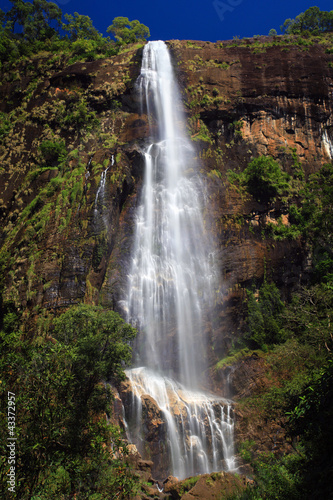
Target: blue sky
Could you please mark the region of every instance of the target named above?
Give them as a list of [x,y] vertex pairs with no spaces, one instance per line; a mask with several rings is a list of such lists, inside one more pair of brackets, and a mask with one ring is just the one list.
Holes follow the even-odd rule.
[[[318,6],[321,10],[333,10],[332,0],[315,0],[311,1],[301,0],[281,0],[277,2],[269,0],[170,0],[162,2],[147,0],[119,0],[115,2],[108,0],[55,0],[64,12],[84,14],[92,18],[94,26],[101,32],[105,34],[107,28],[115,17],[120,16],[127,17],[131,20],[136,19],[150,28],[151,40],[161,39],[166,40],[174,39],[207,40],[211,41],[231,39],[235,36],[248,37],[255,35],[267,35],[270,29],[274,28],[280,33],[279,28],[286,18],[292,18],[314,5]],[[10,6],[9,0],[0,0],[0,7],[5,10]]]

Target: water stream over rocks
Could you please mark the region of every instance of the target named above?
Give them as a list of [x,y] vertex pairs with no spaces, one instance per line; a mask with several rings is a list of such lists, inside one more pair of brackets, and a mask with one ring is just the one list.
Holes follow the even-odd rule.
[[[207,382],[204,376],[207,365],[207,341],[204,330],[204,318],[213,302],[217,278],[213,252],[203,224],[202,211],[204,192],[195,160],[195,152],[184,130],[185,125],[180,97],[168,50],[164,42],[148,42],[144,49],[142,66],[138,84],[141,97],[142,112],[147,112],[150,125],[150,142],[145,151],[145,175],[141,201],[137,211],[136,229],[127,297],[123,302],[127,312],[127,320],[139,329],[135,349],[134,368],[126,371],[128,379],[126,391],[122,394],[129,439],[136,444],[140,452],[162,462],[156,469],[158,475],[171,474],[181,479],[192,475],[220,470],[229,470],[235,467],[233,455],[233,423],[231,402],[206,392]],[[146,443],[153,442],[151,451]]]

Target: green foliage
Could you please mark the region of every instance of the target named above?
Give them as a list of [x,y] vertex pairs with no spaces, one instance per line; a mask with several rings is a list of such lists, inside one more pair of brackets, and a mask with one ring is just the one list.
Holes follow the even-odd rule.
[[239,120],[241,121],[235,121],[229,124],[228,128],[234,132],[235,137],[242,137],[242,131],[243,121]]
[[283,224],[281,218],[278,219],[278,224],[268,223],[266,227],[266,231],[268,235],[278,241],[287,240],[294,240],[299,239],[302,233],[300,229],[295,225]]
[[91,40],[99,40],[102,36],[93,25],[90,17],[85,15],[81,15],[75,11],[74,16],[70,14],[65,14],[64,16],[68,24],[63,23],[61,28],[65,31],[69,33],[70,39],[74,42],[80,39]]
[[[60,8],[55,3],[44,0],[33,0],[32,3],[21,0],[10,0],[13,6],[6,14],[5,18],[7,22],[5,27],[12,32],[14,32],[16,22],[22,29],[22,38],[29,42],[40,41],[44,41],[58,35],[58,30],[60,26],[62,13]],[[54,22],[56,29],[50,25]]]
[[116,313],[112,311],[104,312],[101,307],[84,305],[81,305],[66,312],[54,320],[55,329],[54,336],[65,344],[73,346],[77,363],[76,373],[81,373],[83,378],[90,376],[96,381],[100,378],[109,379],[113,374],[123,379],[123,370],[121,364],[122,361],[129,362],[131,358],[131,349],[126,343],[134,337],[136,331],[129,325],[125,324],[121,317]]
[[[272,454],[261,454],[255,459],[245,442],[245,450],[241,445],[240,454],[251,462],[255,473],[255,486],[249,488],[241,495],[234,497],[240,500],[281,499],[297,499],[330,498],[332,492],[330,480],[333,463],[332,453],[333,417],[333,366],[332,359],[324,361],[318,369],[306,377],[299,377],[301,385],[294,398],[290,391],[290,382],[284,389],[276,387],[275,391],[271,391],[271,405],[267,407],[267,414],[271,415],[273,409],[282,403],[275,400],[284,394],[283,407],[289,407],[287,428],[292,437],[297,439],[298,443],[295,453],[285,456],[279,457]],[[286,369],[297,370],[298,358],[295,350],[296,357],[289,357],[288,361],[280,360],[286,365]],[[283,352],[279,352],[279,357],[283,356]]]
[[39,145],[39,149],[42,155],[44,162],[50,164],[55,164],[66,160],[67,154],[66,146],[64,141],[57,141],[45,140]]
[[63,119],[64,125],[71,126],[80,129],[91,130],[99,125],[99,120],[96,116],[96,111],[90,111],[87,102],[83,99],[70,103],[69,109]]
[[287,194],[290,188],[289,179],[289,175],[282,171],[278,163],[271,156],[261,156],[253,160],[243,172],[242,176],[249,192],[256,199],[261,202],[266,202],[270,201],[274,198]]
[[[227,171],[227,178],[230,183],[243,189],[245,188],[257,201],[264,203],[270,202],[279,197],[288,196],[291,190],[290,176],[282,170],[279,164],[271,156],[261,156],[251,161],[243,172],[238,173],[230,170]],[[230,124],[230,128],[235,131],[235,136],[241,136],[242,121],[237,121]]]
[[193,488],[199,479],[201,477],[197,476],[193,476],[195,477],[191,477],[182,482],[182,483],[181,487],[179,491],[179,495],[182,496]]
[[[267,418],[285,419],[287,414],[289,420],[287,426],[292,438],[301,444],[296,454],[279,458],[260,456],[253,461],[255,454],[241,449],[245,461],[251,460],[255,470],[255,486],[236,498],[249,499],[279,499],[330,498],[332,491],[329,479],[332,469],[332,439],[333,432],[332,361],[333,343],[331,325],[333,306],[333,258],[331,249],[333,242],[332,232],[333,222],[332,210],[333,202],[333,168],[332,164],[324,165],[320,171],[310,176],[306,183],[303,179],[303,172],[295,154],[292,150],[293,179],[290,183],[294,198],[288,210],[290,226],[279,225],[268,229],[276,237],[303,237],[311,256],[312,272],[312,283],[293,291],[291,302],[284,305],[275,288],[265,290],[267,284],[262,285],[257,293],[248,292],[247,311],[247,321],[248,331],[244,338],[251,347],[261,346],[263,351],[268,343],[269,349],[265,357],[267,387],[241,403],[251,411],[260,412]],[[234,183],[245,183],[242,174],[233,173]],[[234,362],[240,358],[236,356],[221,361]],[[300,186],[295,190],[296,181]],[[246,351],[241,357],[247,356]]]
[[297,403],[287,414],[289,418],[288,427],[293,436],[298,438],[299,444],[295,453],[280,458],[263,454],[253,461],[256,482],[255,487],[248,488],[243,495],[236,497],[243,500],[252,499],[300,500],[314,498],[331,498],[332,489],[329,479],[333,465],[332,453],[333,413],[333,363],[331,358],[316,372],[311,381],[299,394]]
[[215,366],[215,370],[219,370],[224,368],[228,366],[231,366],[237,362],[238,360],[253,356],[253,354],[257,355],[261,355],[262,353],[263,352],[257,350],[253,351],[248,348],[244,348],[240,350],[238,350],[234,353],[229,353],[229,355],[221,359]]
[[255,441],[251,440],[246,440],[239,444],[239,453],[242,459],[245,463],[249,463],[251,462],[253,457],[253,453],[252,451],[255,444]]
[[325,244],[330,245],[333,243],[332,225],[333,221],[333,164],[325,164],[319,172],[310,176],[305,194],[306,200],[305,208],[302,212],[303,217],[308,220],[308,226],[307,231],[311,238],[325,242]]
[[332,340],[330,332],[330,319],[333,308],[333,291],[330,286],[322,283],[306,287],[293,294],[292,300],[288,306],[284,311],[283,319],[285,323],[285,328],[291,332],[294,337],[307,344],[314,347],[319,352],[326,352],[326,345],[332,345]]
[[279,240],[279,236],[296,237],[301,233],[310,246],[312,252],[313,278],[316,282],[323,282],[333,287],[333,234],[332,230],[333,224],[333,164],[326,164],[316,173],[311,175],[300,193],[300,201],[299,205],[293,204],[289,207],[289,218],[290,226],[283,229],[278,227],[274,228],[270,227],[270,230]]
[[[71,62],[81,59],[93,60],[100,57],[107,57],[118,53],[119,47],[108,37],[104,37],[94,27],[90,18],[75,12],[74,15],[65,14],[66,23],[62,23],[62,11],[56,4],[45,0],[33,0],[33,2],[21,0],[10,0],[13,6],[4,14],[0,15],[0,62],[8,62],[15,63],[20,57],[24,58],[34,56],[40,51],[49,51],[58,54],[62,52],[68,56],[73,49],[74,55]],[[63,37],[60,33],[60,28],[69,34]]]
[[212,139],[211,139],[208,127],[201,121],[200,120],[199,127],[200,125],[199,131],[195,134],[191,136],[191,140],[196,141],[203,141],[212,144]]
[[287,19],[281,27],[281,31],[288,34],[298,34],[306,32],[311,32],[315,34],[325,32],[329,32],[333,31],[333,11],[322,11],[317,7],[311,7],[304,12],[300,14],[294,19]]
[[[23,339],[21,333],[16,329],[18,318],[8,313],[0,334],[2,346],[0,361],[3,395],[9,390],[16,395],[16,432],[20,445],[17,449],[17,497],[22,499],[35,498],[45,499],[72,498],[93,498],[128,498],[135,489],[135,481],[126,462],[126,447],[121,439],[119,430],[106,421],[105,412],[110,416],[112,396],[110,390],[102,382],[111,378],[123,376],[122,364],[129,361],[131,352],[127,342],[135,335],[134,329],[123,321],[117,313],[93,306],[79,305],[67,311],[48,325],[47,330],[32,342]],[[6,480],[6,470],[3,466],[0,473],[3,484]],[[109,450],[108,443],[112,443],[113,451]],[[5,435],[0,438],[4,445]]]
[[302,453],[289,455],[280,459],[277,458],[272,454],[263,454],[255,461],[254,465],[256,476],[256,488],[250,493],[248,490],[241,498],[245,499],[294,500],[300,500],[305,498],[301,482],[299,470],[303,463],[303,457]]
[[298,401],[291,411],[287,412],[289,416],[289,424],[292,428],[292,432],[296,435],[302,434],[304,440],[307,447],[313,448],[312,438],[315,431],[317,440],[326,441],[326,435],[332,436],[333,408],[333,359],[331,358],[322,366],[309,383],[298,396]]
[[227,70],[231,67],[230,66],[227,62],[224,61],[224,62],[220,64],[220,68],[226,70]]
[[[9,116],[6,113],[0,112],[0,140],[6,135],[9,133],[12,128],[12,123]],[[1,52],[1,47],[0,50]]]
[[279,291],[274,283],[269,284],[265,282],[260,288],[258,298],[253,292],[248,291],[247,307],[248,311],[248,333],[246,338],[250,345],[256,347],[263,348],[267,345],[278,344],[285,340],[285,334],[282,328],[281,313],[284,309],[284,305],[281,299]]
[[107,33],[112,33],[116,40],[122,44],[134,43],[139,40],[146,41],[150,36],[150,32],[148,27],[142,24],[137,20],[129,21],[128,17],[116,17],[113,21],[112,25],[107,28]]

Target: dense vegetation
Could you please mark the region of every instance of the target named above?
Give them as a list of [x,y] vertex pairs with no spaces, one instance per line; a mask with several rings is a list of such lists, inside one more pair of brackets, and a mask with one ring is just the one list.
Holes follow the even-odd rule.
[[254,443],[248,442],[242,444],[240,448],[241,455],[245,461],[252,464],[255,474],[256,484],[242,495],[233,498],[245,499],[294,499],[333,498],[330,479],[333,469],[332,455],[333,387],[333,339],[331,321],[333,310],[333,255],[332,250],[333,164],[327,164],[306,180],[297,167],[289,177],[282,171],[280,166],[271,157],[257,157],[240,175],[229,171],[229,180],[236,183],[259,201],[272,204],[276,202],[284,205],[289,216],[289,224],[270,224],[263,236],[281,240],[297,238],[303,240],[311,260],[308,279],[302,286],[294,290],[290,300],[284,300],[275,283],[266,279],[258,288],[248,289],[244,307],[246,330],[231,356],[221,361],[218,366],[224,366],[251,354],[252,349],[267,362],[267,376],[272,378],[270,388],[241,403],[272,419],[282,420],[295,449],[295,453],[285,456],[254,454]]
[[[8,310],[3,319],[0,335],[2,345],[0,358],[2,407],[7,408],[7,392],[15,394],[15,407],[16,425],[14,434],[20,444],[16,449],[15,465],[16,477],[16,497],[24,499],[33,498],[46,500],[72,497],[101,499],[108,498],[125,498],[136,489],[135,480],[126,459],[127,453],[120,431],[104,417],[111,416],[112,393],[104,381],[123,378],[122,364],[130,360],[131,354],[128,342],[135,334],[134,329],[128,325],[114,311],[104,311],[98,306],[79,305],[70,309],[54,320],[47,318],[38,325],[38,334],[32,340],[22,333],[19,314],[13,310]],[[1,459],[1,482],[3,491],[7,490],[8,457],[6,452]],[[2,429],[7,429],[7,416],[3,411],[1,418]],[[0,439],[4,450],[7,445],[7,433],[3,432]]]
[[309,8],[305,12],[300,14],[294,19],[287,19],[281,27],[281,31],[288,34],[294,34],[311,33],[316,34],[333,31],[333,11],[321,11],[318,7],[314,6]]
[[107,57],[118,53],[122,45],[140,40],[145,40],[150,36],[149,29],[137,20],[130,21],[126,17],[116,17],[106,31],[114,34],[117,42],[108,37],[104,37],[93,25],[92,21],[89,17],[76,12],[72,15],[68,14],[64,15],[65,22],[62,21],[63,15],[59,6],[46,0],[35,0],[31,2],[22,0],[10,0],[13,6],[5,13],[0,8],[0,62],[14,61],[21,57],[27,57],[40,51],[49,51],[53,53],[68,52],[75,56],[76,60],[84,58],[90,60],[103,57]]

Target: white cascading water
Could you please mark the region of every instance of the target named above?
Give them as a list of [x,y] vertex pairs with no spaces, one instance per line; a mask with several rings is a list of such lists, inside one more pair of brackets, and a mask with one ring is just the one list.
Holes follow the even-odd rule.
[[125,419],[133,424],[128,429],[130,439],[140,446],[145,441],[142,425],[142,397],[148,395],[153,399],[163,416],[167,430],[167,445],[170,457],[171,473],[181,479],[195,474],[234,469],[233,448],[233,425],[230,402],[203,391],[207,349],[204,332],[204,313],[212,303],[216,275],[213,257],[203,224],[202,207],[203,190],[195,164],[193,148],[183,129],[185,121],[181,112],[181,103],[168,51],[164,41],[148,42],[144,49],[141,73],[138,83],[141,95],[142,111],[146,111],[149,118],[151,142],[145,152],[145,175],[141,203],[138,209],[134,247],[126,302],[127,320],[139,329],[134,362],[137,368],[125,371],[132,387],[132,402]]

